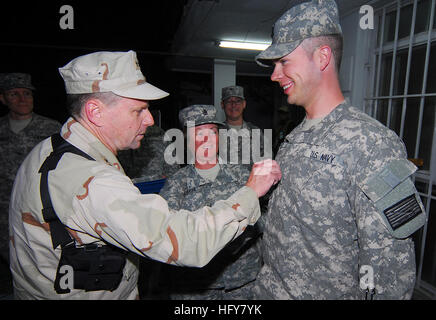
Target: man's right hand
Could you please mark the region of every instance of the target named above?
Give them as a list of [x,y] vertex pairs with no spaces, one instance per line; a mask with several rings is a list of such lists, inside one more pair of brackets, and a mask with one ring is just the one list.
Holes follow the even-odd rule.
[[275,160],[268,159],[261,161],[254,163],[254,164],[246,185],[251,188],[255,191],[258,197],[261,197],[267,193],[271,187],[279,182],[281,178],[281,172],[280,168],[278,164]]

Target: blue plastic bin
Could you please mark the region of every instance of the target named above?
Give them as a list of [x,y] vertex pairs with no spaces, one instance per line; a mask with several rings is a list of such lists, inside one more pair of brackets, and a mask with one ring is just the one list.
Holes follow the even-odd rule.
[[135,186],[139,189],[142,194],[159,193],[163,186],[164,186],[166,179],[164,179],[166,178],[152,181],[134,183]]

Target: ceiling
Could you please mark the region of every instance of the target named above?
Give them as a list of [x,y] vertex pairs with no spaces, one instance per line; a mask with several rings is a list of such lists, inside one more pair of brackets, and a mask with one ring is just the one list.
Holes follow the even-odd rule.
[[[57,107],[64,104],[64,84],[58,73],[59,68],[78,56],[100,50],[119,51],[134,50],[138,52],[138,58],[143,71],[154,85],[173,93],[179,82],[188,78],[195,82],[205,78],[201,73],[214,73],[214,59],[227,59],[236,60],[236,74],[269,76],[271,69],[259,67],[253,60],[257,52],[244,50],[224,49],[217,46],[216,41],[222,39],[232,39],[258,41],[269,41],[273,24],[296,0],[156,0],[134,1],[70,0],[65,2],[55,1],[2,1],[0,24],[0,72],[25,72],[31,74],[33,83],[38,89],[36,109],[40,114],[63,120],[67,115],[65,109]],[[60,20],[66,16],[59,10],[64,3],[73,7],[73,29],[61,29]],[[337,0],[340,12],[342,16],[370,0]],[[163,104],[181,104],[179,97],[175,92]],[[2,105],[0,113],[8,112]]]
[[[176,70],[196,69],[200,71],[206,69],[211,59],[202,61],[191,57],[204,57],[218,59],[228,59],[237,60],[238,73],[260,73],[271,72],[259,67],[254,63],[254,59],[258,52],[249,50],[240,50],[217,47],[217,40],[228,40],[260,42],[270,42],[273,23],[296,1],[282,0],[188,0],[185,6],[182,17],[172,42],[172,68]],[[367,0],[337,0],[341,17],[364,4],[370,2]]]
[[[62,5],[58,2],[27,2],[9,1],[2,5],[0,48],[3,52],[9,47],[56,48],[93,51],[100,50],[135,50],[143,54],[166,56],[166,67],[172,71],[213,72],[213,59],[228,59],[237,60],[237,73],[261,73],[266,71],[254,64],[255,51],[218,48],[216,41],[221,39],[269,42],[273,24],[295,0],[195,0],[121,1],[67,1],[74,10],[74,29],[62,30],[58,25],[63,14],[58,11]],[[365,0],[337,0],[341,16],[369,1]]]
[[[296,1],[282,0],[189,0],[185,6],[185,10],[173,42],[173,49],[175,53],[190,56],[198,56],[229,59],[250,60],[256,55],[251,51],[220,48],[216,45],[216,40],[233,40],[259,42],[270,42],[273,23]],[[369,1],[367,0],[337,0],[341,16]]]

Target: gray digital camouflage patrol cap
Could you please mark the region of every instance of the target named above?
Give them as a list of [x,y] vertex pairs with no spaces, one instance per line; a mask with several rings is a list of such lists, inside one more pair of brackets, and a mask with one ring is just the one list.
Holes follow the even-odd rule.
[[216,116],[217,112],[215,106],[211,105],[192,105],[183,109],[179,113],[179,119],[180,123],[184,126],[193,125],[191,126],[196,126],[210,123],[220,125],[226,127],[224,123],[219,121]]
[[222,101],[223,101],[231,97],[238,97],[242,99],[245,99],[244,95],[244,91],[243,87],[239,86],[229,86],[222,88]]
[[272,60],[278,59],[283,57],[290,53],[300,45],[304,39],[314,37],[338,34],[342,34],[342,30],[339,21],[339,15],[337,5],[334,0],[313,0],[309,1],[299,1],[298,4],[292,7],[283,14],[274,24],[272,44],[265,50],[256,56],[255,60],[260,66],[272,66]]
[[1,73],[0,76],[0,91],[4,91],[16,88],[26,88],[31,90],[35,90],[35,87],[32,85],[31,80],[31,76],[30,74],[22,73]]

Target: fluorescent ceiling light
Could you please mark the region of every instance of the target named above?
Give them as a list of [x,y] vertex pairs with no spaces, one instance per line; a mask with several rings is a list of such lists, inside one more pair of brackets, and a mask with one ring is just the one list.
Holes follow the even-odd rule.
[[241,49],[250,50],[255,50],[262,51],[266,49],[270,44],[268,43],[256,43],[250,42],[230,41],[220,41],[219,44],[220,47],[229,48]]

